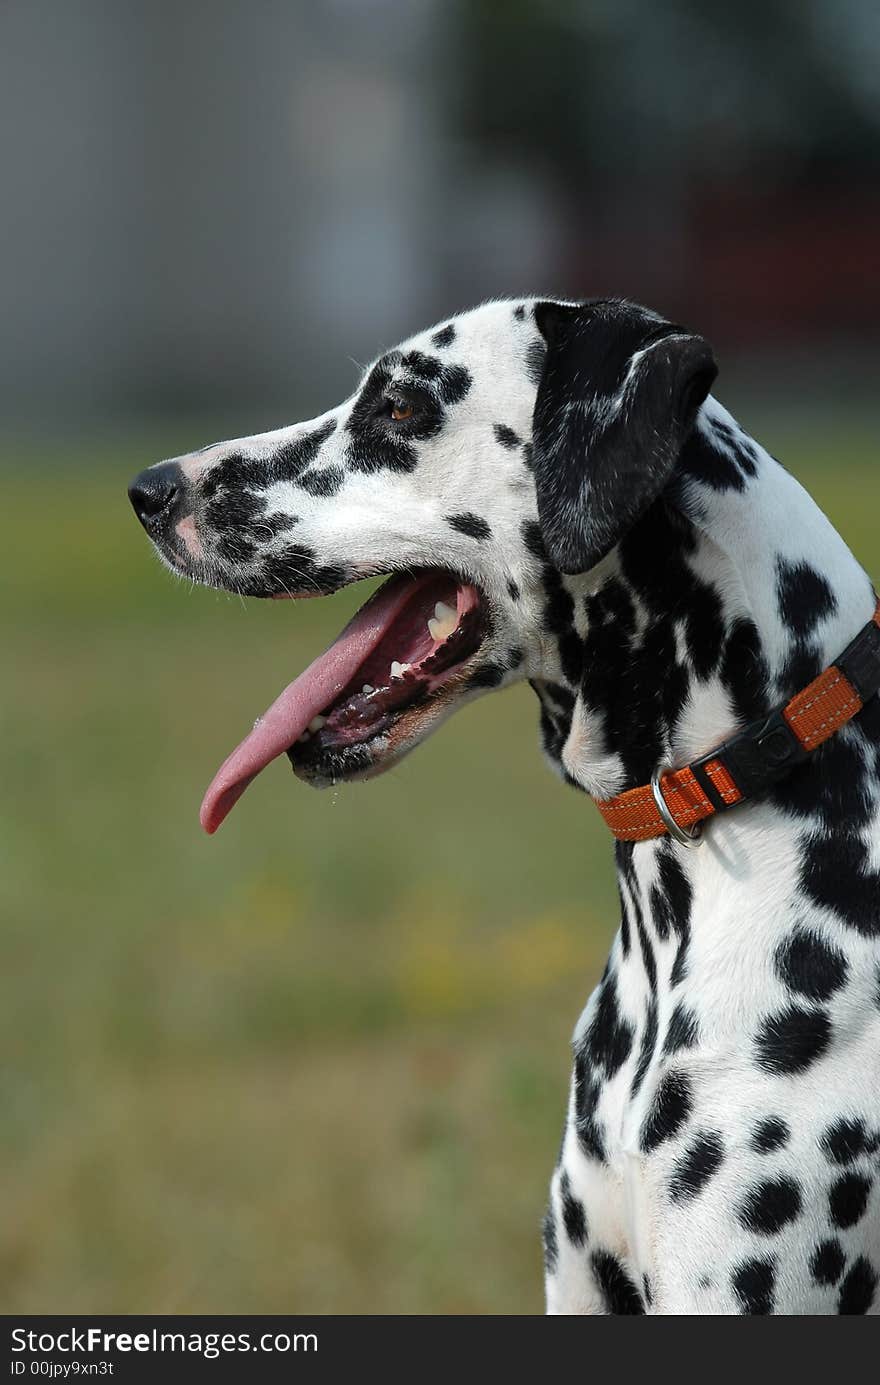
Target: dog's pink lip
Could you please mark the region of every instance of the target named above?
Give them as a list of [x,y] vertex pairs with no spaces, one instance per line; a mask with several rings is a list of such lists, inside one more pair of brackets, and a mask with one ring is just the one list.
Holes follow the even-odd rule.
[[[391,578],[368,600],[326,652],[317,658],[298,678],[288,685],[218,770],[206,792],[200,811],[200,824],[209,835],[214,833],[256,776],[297,741],[314,717],[331,705],[349,685],[401,613],[419,592],[437,582],[439,573],[432,569],[414,574],[402,574]],[[457,584],[457,603],[459,616],[479,603],[479,593],[469,584]]]

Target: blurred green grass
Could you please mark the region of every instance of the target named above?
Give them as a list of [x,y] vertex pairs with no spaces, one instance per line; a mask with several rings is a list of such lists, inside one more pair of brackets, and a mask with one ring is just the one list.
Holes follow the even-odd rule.
[[[195,813],[214,767],[272,697],[338,630],[361,596],[349,591],[322,603],[246,603],[176,582],[156,564],[124,501],[126,479],[148,461],[188,445],[180,436],[60,449],[19,447],[4,475],[0,546],[6,568],[0,599],[5,636],[0,893],[3,914],[0,1300],[5,1312],[520,1312],[541,1310],[538,1226],[565,1105],[569,1033],[603,962],[616,918],[610,848],[590,803],[558,785],[538,757],[535,706],[527,688],[491,697],[463,712],[395,773],[372,784],[316,795],[273,765],[215,840],[201,836]],[[880,485],[869,437],[816,427],[761,435],[816,495],[870,571],[875,558]]]

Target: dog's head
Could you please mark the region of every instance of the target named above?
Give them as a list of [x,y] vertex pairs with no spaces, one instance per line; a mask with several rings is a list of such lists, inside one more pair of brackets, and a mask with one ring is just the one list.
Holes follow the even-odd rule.
[[368,777],[394,765],[456,707],[488,690],[519,680],[559,678],[560,604],[572,603],[560,575],[591,570],[662,490],[716,371],[706,343],[640,307],[613,299],[572,304],[535,300],[489,303],[431,330],[379,358],[348,401],[308,423],[223,443],[148,469],[129,488],[135,512],[172,570],[225,590],[258,597],[315,597],[380,573],[389,577],[324,655],[284,691],[221,768],[205,796],[201,822],[214,831],[253,778],[273,759],[287,751],[298,776],[317,785]]

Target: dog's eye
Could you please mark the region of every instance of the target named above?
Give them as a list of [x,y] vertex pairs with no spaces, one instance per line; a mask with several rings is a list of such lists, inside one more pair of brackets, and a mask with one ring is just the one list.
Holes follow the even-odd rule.
[[375,406],[376,416],[387,422],[398,423],[402,424],[418,417],[423,407],[418,398],[411,397],[410,392],[399,391],[392,385],[380,395]]

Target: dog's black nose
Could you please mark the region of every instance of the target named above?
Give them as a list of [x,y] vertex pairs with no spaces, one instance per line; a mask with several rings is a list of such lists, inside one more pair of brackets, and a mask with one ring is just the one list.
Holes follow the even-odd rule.
[[179,466],[175,463],[164,463],[141,472],[129,486],[128,495],[139,519],[145,528],[152,529],[168,521],[175,510],[183,490],[183,477]]

